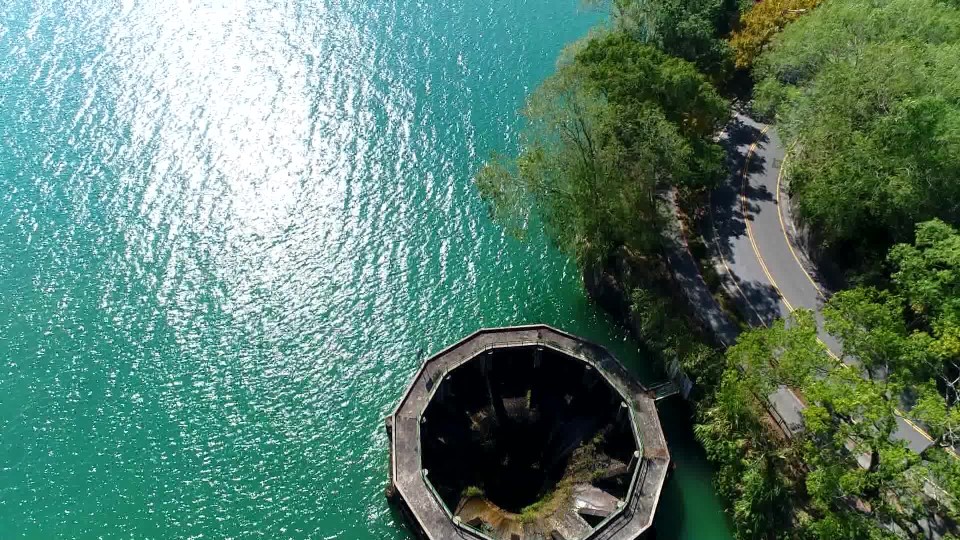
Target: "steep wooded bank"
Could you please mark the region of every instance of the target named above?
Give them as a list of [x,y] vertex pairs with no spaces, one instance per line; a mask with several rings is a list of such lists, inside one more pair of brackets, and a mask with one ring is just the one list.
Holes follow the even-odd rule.
[[789,145],[788,169],[791,193],[800,216],[816,234],[819,245],[848,272],[851,282],[884,281],[884,257],[891,244],[912,241],[916,224],[936,217],[954,225],[960,216],[960,4],[933,0],[830,0],[786,28],[756,62],[753,72],[757,81],[755,109],[777,120],[778,131]]
[[[527,120],[518,157],[493,157],[476,179],[496,218],[515,231],[539,226],[580,265],[588,292],[664,359],[677,358],[698,384],[696,434],[718,468],[717,481],[739,538],[913,538],[955,531],[960,517],[960,461],[949,451],[960,441],[957,385],[960,375],[960,207],[960,6],[956,2],[927,0],[769,0],[757,3],[716,0],[615,0],[611,24],[565,50],[555,74],[533,93],[523,113]],[[836,261],[853,287],[833,295],[824,309],[825,328],[843,343],[843,353],[856,367],[842,367],[818,339],[813,314],[797,310],[789,322],[744,332],[734,347],[720,352],[703,339],[664,270],[656,190],[670,185],[688,194],[708,192],[728,171],[715,135],[729,116],[726,96],[743,80],[756,81],[753,108],[773,120],[789,144],[785,178],[801,220],[812,234],[814,251]],[[794,389],[807,401],[801,436],[785,438],[758,399],[782,384]],[[936,444],[919,456],[892,438],[899,407],[928,428]]]

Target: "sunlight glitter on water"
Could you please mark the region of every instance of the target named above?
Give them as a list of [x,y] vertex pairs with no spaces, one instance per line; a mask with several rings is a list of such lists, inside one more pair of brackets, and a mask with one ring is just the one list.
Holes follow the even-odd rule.
[[[490,150],[512,151],[518,109],[528,91],[550,72],[561,45],[583,34],[600,16],[578,13],[576,3],[541,0],[510,2],[183,0],[178,2],[16,1],[0,4],[0,382],[0,538],[193,537],[407,538],[407,533],[381,496],[386,480],[386,441],[381,422],[420,362],[420,352],[431,353],[481,326],[545,321],[614,345],[643,374],[643,359],[584,297],[575,268],[539,236],[518,243],[490,221],[469,177]],[[718,509],[708,492],[695,506]]]

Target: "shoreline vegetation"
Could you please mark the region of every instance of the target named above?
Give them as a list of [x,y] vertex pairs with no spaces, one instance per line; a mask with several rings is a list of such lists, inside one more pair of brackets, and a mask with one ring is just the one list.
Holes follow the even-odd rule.
[[[716,467],[715,486],[725,500],[735,536],[742,539],[960,538],[960,461],[950,451],[960,444],[960,117],[960,3],[949,0],[613,0],[611,21],[563,50],[554,73],[530,97],[522,113],[526,121],[518,156],[493,156],[477,174],[476,183],[494,218],[515,235],[541,226],[556,245],[578,263],[587,292],[665,362],[674,359],[694,382],[695,435]],[[815,315],[802,310],[768,328],[745,330],[735,345],[723,351],[694,320],[669,277],[661,252],[662,217],[657,208],[657,189],[676,188],[693,223],[704,212],[708,194],[730,171],[716,136],[729,119],[731,103],[749,104],[755,115],[775,122],[791,160],[784,177],[812,259],[840,277],[841,288],[823,307],[824,328],[842,342],[844,358],[857,359],[853,369],[840,365],[818,339]],[[787,438],[757,400],[783,384],[795,390],[807,402],[800,434]],[[900,406],[933,435],[934,445],[917,455],[892,438]],[[718,291],[720,303],[732,312],[732,303]],[[710,255],[694,238],[701,260]]]

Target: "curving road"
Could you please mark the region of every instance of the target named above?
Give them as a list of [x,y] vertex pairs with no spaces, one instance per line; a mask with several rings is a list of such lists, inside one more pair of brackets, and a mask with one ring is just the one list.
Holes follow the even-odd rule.
[[[752,326],[766,326],[776,319],[786,317],[795,309],[804,308],[814,311],[818,322],[820,339],[835,358],[843,357],[839,342],[823,330],[821,308],[828,294],[815,278],[813,266],[792,243],[786,229],[792,226],[787,199],[782,195],[781,173],[786,151],[773,128],[738,114],[724,132],[722,140],[727,148],[731,174],[726,183],[714,191],[711,197],[714,249],[729,292],[735,297],[738,308]],[[919,453],[932,444],[932,439],[923,429],[902,416],[898,415],[898,426],[894,438],[906,441],[911,449]],[[776,408],[800,408],[780,412],[796,416],[802,408],[799,399],[773,403]]]

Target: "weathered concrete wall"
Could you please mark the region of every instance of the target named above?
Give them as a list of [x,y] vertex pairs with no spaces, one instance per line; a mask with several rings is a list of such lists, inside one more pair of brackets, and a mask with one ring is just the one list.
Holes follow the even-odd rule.
[[636,437],[642,440],[642,459],[636,462],[633,489],[629,490],[623,510],[612,515],[589,535],[592,540],[634,540],[649,532],[670,465],[670,457],[653,400],[646,391],[606,349],[544,325],[482,330],[428,359],[418,371],[393,414],[387,427],[391,442],[391,472],[393,488],[387,492],[397,495],[399,509],[412,521],[417,534],[423,534],[431,540],[438,540],[456,537],[481,538],[458,525],[427,482],[421,458],[420,426],[423,413],[434,394],[435,384],[456,368],[492,348],[544,347],[582,361],[601,374],[629,406]]

